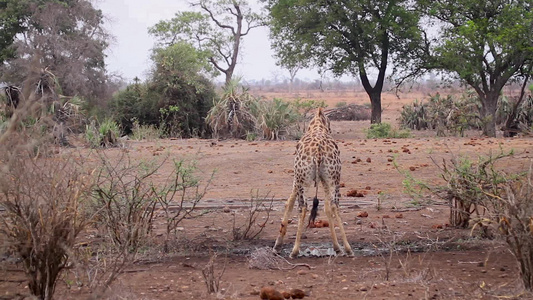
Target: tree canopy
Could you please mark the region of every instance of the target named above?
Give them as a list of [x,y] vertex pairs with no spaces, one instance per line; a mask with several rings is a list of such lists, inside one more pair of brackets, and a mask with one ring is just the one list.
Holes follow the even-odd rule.
[[29,9],[28,2],[24,0],[1,0],[0,3],[0,64],[4,62],[7,59],[12,59],[15,55],[15,49],[11,47],[17,34],[21,33],[26,29],[25,22],[29,15]]
[[[270,14],[271,32],[274,47],[282,64],[289,67],[300,61],[305,65],[310,64],[326,70],[330,70],[336,75],[348,74],[359,77],[372,103],[372,123],[381,123],[381,95],[388,65],[399,67],[406,64],[421,41],[419,26],[419,14],[411,5],[412,1],[390,0],[368,1],[357,1],[303,0],[299,1],[287,0],[270,0],[267,5]],[[371,75],[377,73],[375,83],[371,83]]]
[[179,41],[169,46],[154,49],[151,57],[153,64],[150,76],[146,83],[136,82],[116,95],[111,103],[111,110],[116,120],[120,123],[121,127],[126,133],[130,133],[137,122],[141,125],[156,125],[166,136],[175,137],[207,136],[209,132],[204,120],[216,97],[214,85],[204,76],[211,71],[212,67],[204,57],[205,53],[198,51],[191,45],[183,41]]
[[[8,59],[2,67],[2,80],[9,83],[20,84],[28,74],[36,57],[41,68],[46,68],[55,75],[64,95],[71,96],[77,95],[87,98],[96,98],[104,93],[107,79],[104,60],[105,56],[104,51],[107,47],[110,36],[103,28],[104,17],[101,11],[94,8],[90,1],[84,0],[32,0],[16,1],[8,0],[4,3],[12,11],[16,12],[12,20],[7,11],[2,11],[2,21],[13,25],[11,30],[6,30],[5,34],[9,36],[14,32],[24,34],[14,35],[12,45],[2,49],[11,54],[3,57]],[[9,44],[9,40],[4,40],[5,44]]]
[[422,61],[426,69],[440,70],[450,72],[474,89],[480,98],[481,106],[481,115],[483,119],[483,133],[488,136],[496,136],[495,115],[500,94],[504,86],[515,76],[524,76],[524,66],[533,64],[533,2],[526,0],[500,0],[492,1],[470,0],[453,1],[447,0],[424,0],[420,2],[431,20],[441,28],[437,37],[432,40],[428,40],[427,52]]
[[203,0],[191,3],[201,11],[191,11],[179,12],[171,20],[159,22],[148,31],[160,40],[160,46],[171,45],[179,41],[184,41],[196,47],[199,52],[204,54],[215,70],[224,73],[226,85],[230,82],[238,61],[241,41],[252,29],[264,25],[264,18],[262,14],[254,12],[246,0]]

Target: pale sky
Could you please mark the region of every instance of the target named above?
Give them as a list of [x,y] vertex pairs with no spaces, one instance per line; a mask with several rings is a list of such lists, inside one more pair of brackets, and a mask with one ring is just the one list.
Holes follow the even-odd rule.
[[[106,27],[115,38],[108,49],[107,65],[108,71],[122,75],[126,80],[130,81],[136,76],[145,80],[151,65],[150,52],[155,44],[155,39],[147,33],[149,28],[161,20],[167,20],[172,18],[177,11],[191,10],[188,2],[181,0],[96,0],[96,7],[100,8],[107,18]],[[247,80],[273,79],[276,75],[280,80],[284,77],[288,77],[288,72],[276,66],[268,37],[268,28],[264,27],[251,30],[249,34],[243,38],[241,56],[236,68],[235,75],[240,76]],[[304,79],[314,79],[319,78],[318,72],[311,70],[305,70],[298,73],[297,78]],[[260,2],[256,0],[249,0],[255,5]]]

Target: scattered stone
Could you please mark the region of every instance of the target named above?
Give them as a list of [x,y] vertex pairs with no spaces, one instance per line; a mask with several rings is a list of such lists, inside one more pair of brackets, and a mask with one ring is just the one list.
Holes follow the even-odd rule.
[[359,212],[357,213],[357,217],[361,218],[365,218],[368,217],[368,212],[364,211]]
[[285,299],[283,295],[278,291],[273,288],[269,287],[263,287],[260,292],[260,298],[266,300],[283,300]]
[[368,192],[365,190],[361,191],[355,190],[357,189],[353,189],[349,191],[348,190],[347,196],[350,197],[365,197],[365,196]]
[[231,208],[230,210],[229,206],[225,206],[223,209],[224,214],[225,213],[227,213],[231,212]]
[[400,219],[403,218],[403,214],[401,213],[399,213],[395,215],[395,219],[396,218]]
[[306,295],[304,291],[300,289],[292,289],[290,292],[292,299],[303,299]]
[[291,297],[291,296],[290,292],[284,291],[283,290],[282,294],[285,299],[290,299]]
[[372,161],[370,157],[368,158],[367,158],[366,162],[368,163],[372,163],[370,162]]

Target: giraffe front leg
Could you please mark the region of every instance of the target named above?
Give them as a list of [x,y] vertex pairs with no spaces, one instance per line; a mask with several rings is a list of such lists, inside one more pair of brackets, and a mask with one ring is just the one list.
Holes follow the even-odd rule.
[[280,228],[279,234],[277,238],[274,246],[273,249],[274,252],[279,254],[281,252],[281,248],[283,244],[283,240],[285,235],[286,235],[289,217],[293,209],[296,195],[297,194],[293,191],[286,203],[285,211],[283,217]]
[[299,206],[300,213],[298,225],[298,229],[296,234],[296,238],[293,249],[290,255],[291,258],[296,258],[299,254],[300,245],[301,241],[301,237],[303,232],[305,221],[306,212],[307,208],[305,204]]

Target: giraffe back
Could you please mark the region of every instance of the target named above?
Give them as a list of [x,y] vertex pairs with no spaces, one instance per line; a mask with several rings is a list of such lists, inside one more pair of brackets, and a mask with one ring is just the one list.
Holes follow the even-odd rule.
[[331,135],[330,123],[322,108],[319,108],[309,125],[308,129],[297,145],[297,154],[295,160],[295,174],[301,176],[302,181],[308,185],[312,181],[324,181],[328,182],[333,181],[332,184],[337,184],[340,179],[340,171],[341,166],[339,149]]

